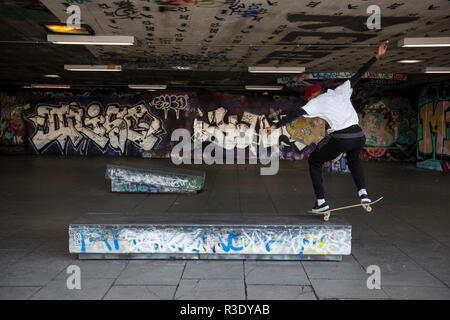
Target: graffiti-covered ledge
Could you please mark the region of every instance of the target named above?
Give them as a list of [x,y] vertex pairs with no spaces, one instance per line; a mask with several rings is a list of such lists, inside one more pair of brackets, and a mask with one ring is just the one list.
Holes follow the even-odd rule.
[[80,259],[242,259],[269,260],[341,260],[343,255],[351,255],[351,225],[339,216],[326,223],[318,217],[310,216],[251,216],[245,217],[232,214],[216,216],[181,215],[149,216],[135,216],[123,214],[97,213],[88,213],[69,226],[69,253],[78,254]]

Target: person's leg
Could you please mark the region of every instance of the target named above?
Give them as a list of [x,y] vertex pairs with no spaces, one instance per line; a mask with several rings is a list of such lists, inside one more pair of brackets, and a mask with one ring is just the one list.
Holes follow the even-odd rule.
[[308,160],[309,164],[310,175],[312,182],[315,194],[317,199],[324,199],[324,193],[322,174],[322,169],[324,162],[333,160],[340,154],[343,152],[342,147],[338,140],[335,139],[328,136],[320,142],[315,150],[313,151]]
[[363,149],[366,141],[365,137],[360,137],[362,138],[354,139],[351,143],[353,148],[347,151],[347,160],[348,166],[351,172],[355,185],[358,190],[358,195],[363,202],[369,202],[371,201],[367,193],[366,188],[365,178],[359,155]]
[[353,148],[346,152],[347,156],[347,163],[353,177],[354,182],[359,191],[366,188],[364,174],[359,156],[359,155],[363,149],[365,142],[365,137],[355,139],[351,139]]

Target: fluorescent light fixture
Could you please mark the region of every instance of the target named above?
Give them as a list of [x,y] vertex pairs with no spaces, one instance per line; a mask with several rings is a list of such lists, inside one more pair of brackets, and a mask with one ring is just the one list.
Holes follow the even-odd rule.
[[32,83],[31,88],[40,89],[70,89],[71,87],[70,85],[54,84],[33,84]]
[[64,69],[68,71],[122,71],[122,69],[120,65],[64,65]]
[[60,76],[55,74],[44,74],[43,77],[50,78],[60,78]]
[[167,88],[167,85],[144,85],[134,84],[130,84],[127,86],[131,89],[151,90],[163,90]]
[[44,24],[44,26],[48,31],[59,34],[70,34],[87,35],[94,34],[92,30],[89,26],[85,25],[80,26],[80,28],[76,28],[70,27],[66,25],[60,24]]
[[425,73],[450,73],[450,67],[426,67],[425,69]]
[[399,47],[446,47],[450,46],[450,37],[428,37],[424,38],[405,38],[399,41],[398,43]]
[[189,66],[172,66],[172,69],[179,70],[190,70],[193,69]]
[[248,72],[253,73],[301,73],[305,72],[305,67],[248,67]]
[[403,60],[396,61],[398,62],[396,63],[410,64],[423,62],[423,60],[406,59],[405,59]]
[[47,35],[47,40],[55,44],[67,44],[90,45],[134,45],[134,36],[102,36],[80,35]]
[[173,81],[168,81],[167,80],[168,84],[175,85],[187,85],[188,81],[183,81],[175,80],[171,80]]
[[246,85],[245,88],[247,90],[282,90],[283,88],[283,86],[262,86],[250,85]]

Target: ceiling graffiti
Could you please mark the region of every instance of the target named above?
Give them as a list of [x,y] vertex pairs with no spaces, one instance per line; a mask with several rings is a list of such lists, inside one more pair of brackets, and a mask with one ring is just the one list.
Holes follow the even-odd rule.
[[[294,66],[305,66],[308,72],[354,72],[373,54],[379,42],[388,38],[393,45],[387,55],[373,67],[372,71],[417,74],[422,73],[424,63],[428,66],[450,66],[449,48],[399,48],[394,45],[404,37],[450,36],[450,1],[444,0],[424,1],[381,0],[376,2],[381,11],[381,29],[369,29],[366,24],[369,17],[367,9],[371,3],[366,0],[334,1],[286,0],[281,1],[259,0],[23,0],[3,0],[0,4],[0,18],[5,22],[0,28],[0,50],[9,61],[0,64],[11,65],[27,57],[28,67],[22,77],[38,77],[38,73],[62,73],[63,64],[95,64],[102,63],[121,64],[124,71],[120,75],[95,75],[86,82],[102,80],[115,83],[146,80],[161,81],[176,80],[194,83],[204,83],[211,78],[211,83],[220,79],[214,73],[224,73],[222,78],[233,79],[228,83],[241,84],[250,82],[263,83],[276,82],[276,77],[268,75],[247,75],[247,67],[256,65],[285,67]],[[47,22],[65,23],[67,17],[66,8],[74,4],[81,8],[81,23],[89,26],[98,35],[134,35],[137,43],[132,46],[59,46],[46,43],[46,33],[40,24]],[[190,66],[194,71],[173,73],[170,68],[177,65]],[[421,64],[399,64],[397,60],[413,58],[423,60]],[[21,74],[0,72],[0,79],[10,78],[19,80]],[[64,74],[73,82],[82,81],[82,75]]]

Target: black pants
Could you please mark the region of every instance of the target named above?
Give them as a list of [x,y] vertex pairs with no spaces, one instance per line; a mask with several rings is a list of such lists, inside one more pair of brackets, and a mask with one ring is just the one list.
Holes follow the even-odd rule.
[[[324,198],[324,192],[322,176],[322,169],[324,162],[333,160],[342,153],[346,151],[347,157],[347,162],[356,186],[358,190],[365,188],[365,182],[364,175],[359,157],[360,152],[362,151],[365,144],[366,139],[358,125],[355,125],[348,128],[334,132],[323,139],[318,145],[309,158],[309,164],[310,174],[316,197],[318,199]],[[362,135],[358,137],[354,137],[354,136]]]

